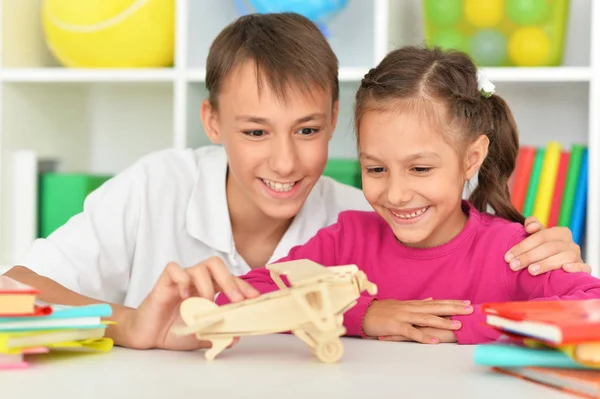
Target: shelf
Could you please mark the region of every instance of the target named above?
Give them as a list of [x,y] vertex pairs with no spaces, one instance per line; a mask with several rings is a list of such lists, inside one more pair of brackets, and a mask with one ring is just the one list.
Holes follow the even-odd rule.
[[591,68],[587,67],[493,67],[489,68],[482,68],[487,77],[492,81],[503,82],[571,82],[578,81],[583,82],[590,81],[592,75]]
[[80,69],[54,68],[20,68],[18,69],[4,69],[0,71],[0,78],[6,82],[39,82],[43,83],[62,82],[166,82],[173,81],[175,77],[175,73],[173,69]]
[[[591,68],[587,67],[538,67],[534,68],[516,67],[488,67],[483,69],[487,77],[493,82],[586,82],[590,80],[592,75]],[[370,69],[367,68],[341,67],[339,73],[339,80],[342,82],[359,82]],[[195,69],[190,69],[187,73],[187,79],[191,82],[204,82],[205,78],[205,69],[199,68]]]

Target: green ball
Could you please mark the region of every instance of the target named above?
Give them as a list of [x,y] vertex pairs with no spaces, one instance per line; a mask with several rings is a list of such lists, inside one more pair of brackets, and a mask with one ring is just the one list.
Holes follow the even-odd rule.
[[547,0],[509,0],[507,3],[507,14],[510,20],[519,25],[535,25],[543,22],[549,17],[549,8]]
[[433,45],[441,48],[444,50],[458,50],[466,52],[467,46],[467,40],[465,36],[459,32],[454,30],[444,30],[446,31],[441,31],[434,35],[431,41]]
[[470,54],[474,62],[479,66],[502,66],[507,57],[507,39],[501,32],[491,29],[485,29],[477,32],[471,39],[469,44]]
[[428,23],[435,25],[437,27],[449,27],[459,22],[462,12],[461,0],[425,0],[424,7],[425,16]]

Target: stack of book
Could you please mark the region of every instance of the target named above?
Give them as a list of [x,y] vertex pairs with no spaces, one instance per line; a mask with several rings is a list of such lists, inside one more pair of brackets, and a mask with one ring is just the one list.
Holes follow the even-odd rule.
[[589,398],[600,398],[600,299],[585,300],[543,301],[492,303],[482,305],[482,309],[486,314],[486,325],[503,332],[503,337],[495,343],[475,346],[475,364],[488,366],[494,371],[514,376]]
[[0,276],[0,369],[9,369],[24,368],[29,367],[28,356],[50,353],[59,350],[63,351],[106,352],[112,348],[113,343],[111,339],[105,337],[106,323],[101,319],[112,315],[112,308],[107,304],[97,304],[75,307],[44,303],[38,300],[39,291],[6,276]]
[[587,147],[579,144],[572,145],[569,151],[561,146],[559,142],[550,141],[545,148],[541,147],[524,146],[520,148],[516,163],[515,170],[511,177],[509,185],[512,203],[525,217],[536,216],[544,226],[549,227],[560,226],[569,227],[577,244],[581,244],[585,226],[586,206],[588,182],[588,168],[589,164]]

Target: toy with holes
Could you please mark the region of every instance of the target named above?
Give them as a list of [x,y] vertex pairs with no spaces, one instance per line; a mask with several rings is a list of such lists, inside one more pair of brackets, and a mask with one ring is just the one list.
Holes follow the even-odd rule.
[[[281,289],[240,302],[227,304],[220,307],[210,300],[195,297],[186,299],[179,310],[186,327],[173,327],[172,332],[181,335],[195,334],[197,339],[212,342],[212,347],[204,354],[208,361],[213,359],[233,342],[234,337],[249,335],[259,335],[291,331],[297,337],[306,343],[319,360],[325,363],[333,363],[339,361],[343,354],[343,347],[340,338],[345,332],[343,325],[343,313],[353,307],[363,290],[374,296],[377,291],[376,285],[369,281],[365,273],[353,265],[326,267],[309,260],[298,260],[268,265],[271,277]],[[282,274],[288,280],[289,288],[282,280]]]

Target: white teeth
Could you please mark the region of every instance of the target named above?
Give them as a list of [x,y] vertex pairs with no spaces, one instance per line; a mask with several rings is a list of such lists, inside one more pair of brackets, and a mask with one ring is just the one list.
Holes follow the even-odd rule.
[[295,184],[295,182],[287,183],[283,183],[262,179],[263,182],[272,189],[279,192],[286,192],[291,190]]
[[429,208],[427,207],[425,207],[421,209],[410,214],[399,214],[395,212],[391,211],[392,214],[397,217],[403,219],[409,219],[414,218],[421,215],[422,214]]

